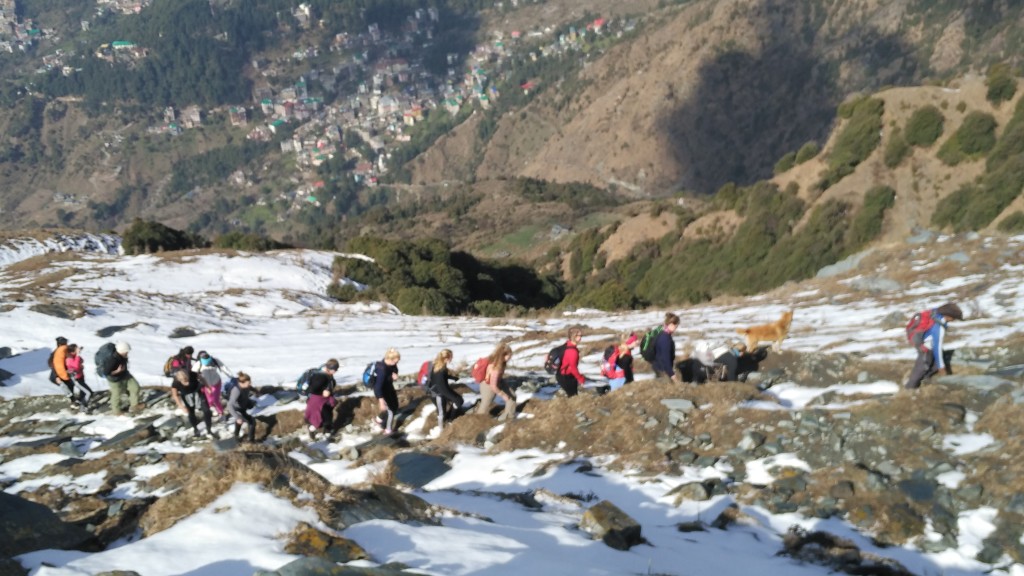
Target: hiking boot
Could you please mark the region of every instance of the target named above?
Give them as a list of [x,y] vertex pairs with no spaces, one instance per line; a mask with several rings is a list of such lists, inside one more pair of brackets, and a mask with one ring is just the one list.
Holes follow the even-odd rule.
[[317,429],[311,426],[308,429],[308,434],[310,439],[315,441],[317,438]]
[[146,407],[146,405],[142,403],[139,403],[134,405],[130,407],[129,411],[134,414],[137,414],[142,412]]

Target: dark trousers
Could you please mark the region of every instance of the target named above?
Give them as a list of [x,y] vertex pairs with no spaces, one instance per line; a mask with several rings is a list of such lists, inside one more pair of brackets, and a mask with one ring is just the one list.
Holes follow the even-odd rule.
[[208,401],[202,393],[198,392],[189,394],[185,394],[182,399],[186,407],[189,423],[197,433],[199,420],[196,413],[197,407],[202,413],[202,420],[206,427],[208,433],[212,433],[212,413]]
[[438,410],[438,420],[443,430],[443,422],[450,419],[449,414],[453,408],[457,409],[463,406],[464,400],[462,396],[457,393],[446,383],[434,386],[429,391],[433,395],[434,403]]
[[934,357],[932,351],[927,349],[918,350],[918,355],[910,375],[905,385],[906,389],[915,389],[919,388],[923,380],[934,375],[937,371],[934,367]]
[[578,394],[578,382],[574,376],[563,374],[556,374],[556,381],[560,387],[564,390],[567,396],[572,397]]
[[[248,426],[248,440],[251,442],[255,442],[256,421],[254,416],[251,415],[246,412],[242,412],[239,414]],[[234,436],[236,440],[240,437],[241,425],[236,421],[234,429]]]

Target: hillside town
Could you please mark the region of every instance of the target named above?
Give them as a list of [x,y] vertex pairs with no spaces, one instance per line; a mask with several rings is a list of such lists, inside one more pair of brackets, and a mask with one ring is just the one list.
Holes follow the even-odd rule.
[[[146,129],[151,134],[175,137],[201,125],[212,115],[225,115],[230,126],[244,131],[248,141],[279,142],[281,152],[293,159],[299,186],[286,195],[298,205],[314,204],[317,184],[323,185],[316,168],[340,155],[355,183],[374,187],[389,170],[392,152],[409,142],[420,126],[437,114],[451,118],[491,109],[502,96],[499,85],[512,86],[528,95],[539,88],[539,78],[511,78],[515,62],[559,57],[584,50],[589,42],[630,31],[636,21],[613,23],[601,17],[561,30],[549,26],[528,30],[495,31],[467,54],[447,53],[447,69],[440,75],[427,69],[421,57],[444,22],[437,8],[415,9],[398,32],[387,32],[374,23],[358,34],[339,32],[333,36],[325,56],[317,45],[294,46],[288,56],[273,60],[254,57],[248,71],[253,80],[252,100],[219,109],[203,109],[187,101],[159,110],[159,121]],[[94,48],[91,57],[126,66],[149,56],[139,39],[112,38]],[[24,46],[36,37],[55,36],[56,31],[33,31],[31,22],[16,23],[16,0],[2,0],[0,11],[15,34],[13,38],[2,37],[8,50]],[[140,14],[150,3],[143,1],[106,0],[98,4],[95,13]],[[290,12],[290,25],[303,29],[324,26],[311,6],[302,2]],[[58,50],[41,57],[44,70],[59,69],[66,75],[80,71],[67,65],[70,55]],[[231,181],[246,182],[246,174],[234,174]],[[89,21],[82,21],[82,30],[89,29]]]

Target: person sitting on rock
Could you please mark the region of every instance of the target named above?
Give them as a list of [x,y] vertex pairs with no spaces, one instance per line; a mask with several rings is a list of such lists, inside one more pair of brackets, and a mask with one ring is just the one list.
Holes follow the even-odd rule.
[[256,418],[250,413],[256,406],[256,395],[253,389],[250,376],[242,371],[237,374],[237,385],[232,387],[229,395],[227,408],[230,414],[234,419],[234,439],[238,440],[243,422],[248,425],[247,436],[248,442],[255,442]]

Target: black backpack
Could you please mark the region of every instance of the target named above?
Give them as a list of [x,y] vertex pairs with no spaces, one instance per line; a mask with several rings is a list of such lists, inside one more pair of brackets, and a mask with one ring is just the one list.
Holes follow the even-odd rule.
[[306,397],[309,393],[309,381],[312,376],[313,375],[321,370],[320,366],[319,367],[309,368],[300,375],[296,382],[296,390],[300,396]]
[[558,374],[567,347],[567,343],[562,343],[549,351],[544,364],[544,369],[550,374]]
[[654,362],[656,349],[655,344],[658,337],[663,329],[663,325],[658,325],[645,332],[640,344],[639,350],[642,358],[650,363]]
[[115,344],[111,342],[107,342],[98,349],[94,356],[94,360],[97,374],[102,377],[107,377],[108,375],[106,371],[110,360],[116,352]]

